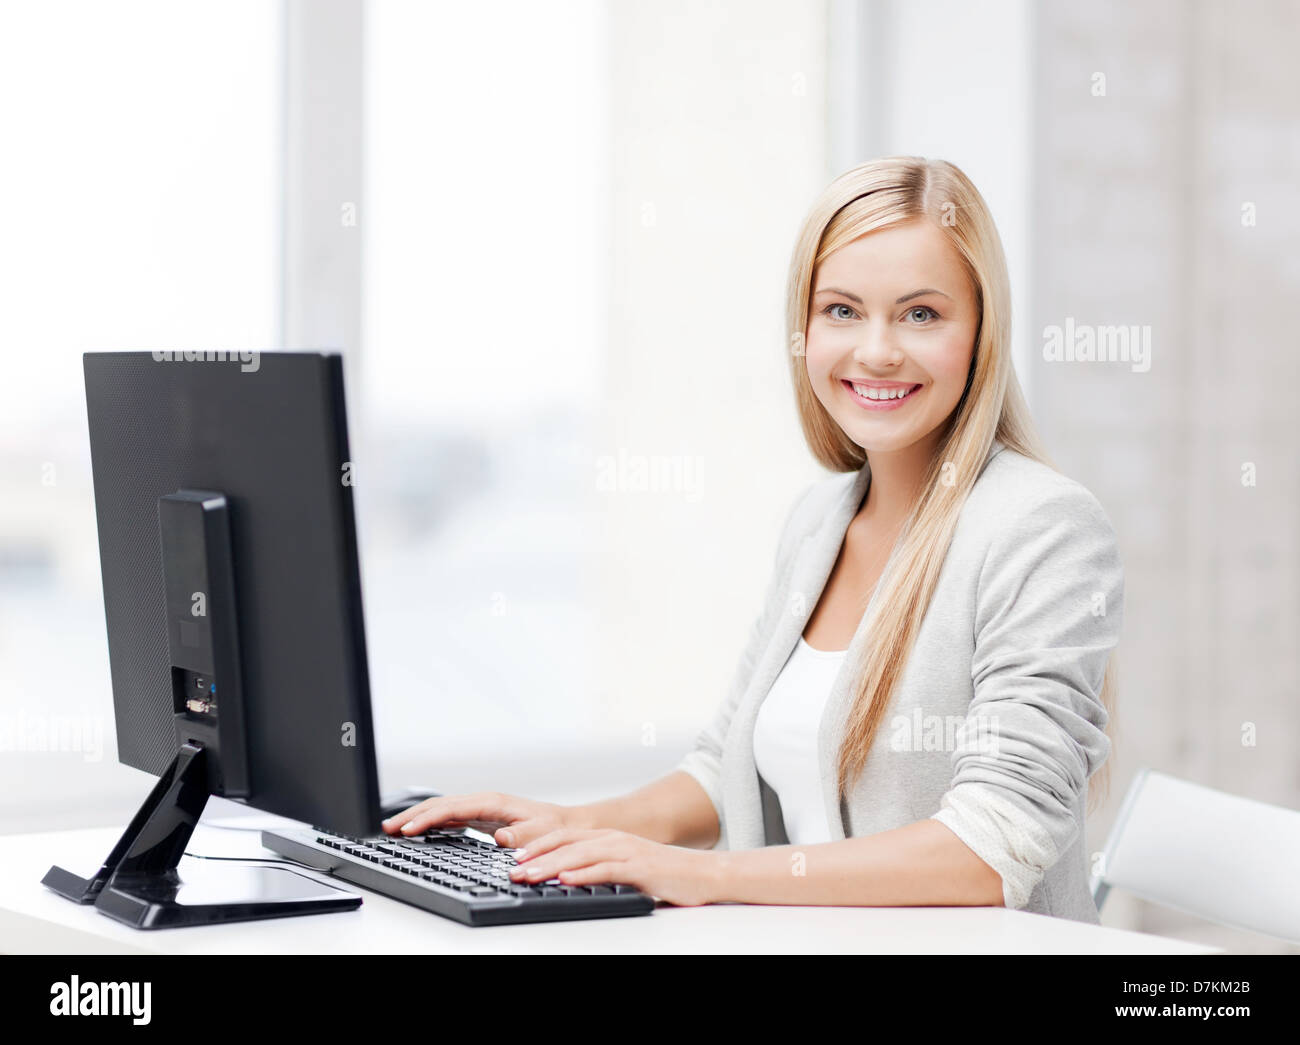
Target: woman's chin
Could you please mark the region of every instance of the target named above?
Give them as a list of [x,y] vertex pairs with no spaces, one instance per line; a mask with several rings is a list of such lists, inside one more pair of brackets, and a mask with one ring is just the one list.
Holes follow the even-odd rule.
[[877,423],[865,423],[858,417],[851,423],[841,423],[841,427],[853,443],[869,453],[889,453],[904,449],[916,442],[918,437],[912,425],[891,425],[887,422]]

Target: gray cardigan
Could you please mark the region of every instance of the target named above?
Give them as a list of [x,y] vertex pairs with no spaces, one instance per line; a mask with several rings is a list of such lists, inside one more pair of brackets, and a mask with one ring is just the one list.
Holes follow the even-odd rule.
[[[835,796],[835,768],[869,610],[858,627],[826,703],[819,732],[819,763],[832,840],[875,834],[927,818],[940,820],[1002,877],[1005,906],[1092,923],[1100,921],[1089,890],[1084,831],[1087,781],[1108,756],[1107,714],[1098,697],[1107,660],[1120,635],[1124,581],[1115,532],[1099,502],[1084,486],[996,442],[963,508],[930,605],[862,775],[841,804]],[[796,501],[785,522],[766,596],[721,708],[677,767],[698,779],[717,809],[722,832],[718,847],[738,850],[788,843],[776,794],[757,773],[753,753],[754,718],[799,638],[836,562],[847,529],[867,491],[871,471],[867,467],[813,482]]]

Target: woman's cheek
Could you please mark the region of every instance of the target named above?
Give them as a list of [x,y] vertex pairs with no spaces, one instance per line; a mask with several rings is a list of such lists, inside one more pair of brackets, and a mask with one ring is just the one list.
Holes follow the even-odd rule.
[[947,344],[941,357],[936,366],[943,374],[945,380],[955,386],[958,397],[965,385],[973,354],[973,346],[971,337],[959,336]]
[[907,353],[913,362],[925,371],[934,382],[947,386],[956,383],[960,389],[964,387],[971,357],[971,343],[967,338],[959,335],[937,342],[932,339],[928,342],[916,337],[906,347]]
[[828,382],[837,360],[847,351],[851,351],[851,341],[845,349],[836,344],[836,338],[815,330],[810,330],[806,344],[805,361],[810,382],[815,385]]

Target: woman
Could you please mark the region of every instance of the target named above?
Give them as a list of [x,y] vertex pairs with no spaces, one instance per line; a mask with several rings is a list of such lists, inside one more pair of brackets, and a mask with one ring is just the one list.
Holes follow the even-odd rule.
[[899,156],[863,164],[835,179],[809,213],[795,247],[787,291],[791,370],[803,431],[816,460],[838,474],[806,488],[787,515],[765,601],[725,701],[677,770],[629,796],[568,808],[495,793],[429,799],[385,823],[389,833],[468,824],[494,833],[499,845],[518,848],[516,881],[623,882],[678,905],[729,902],[830,905],[999,905],[1096,923],[1083,838],[1088,782],[1110,754],[1106,730],[1112,705],[1111,657],[1121,626],[1123,577],[1114,530],[1094,496],[1053,469],[1041,451],[1009,357],[1010,302],[1004,255],[985,202],[962,172],[946,162]]

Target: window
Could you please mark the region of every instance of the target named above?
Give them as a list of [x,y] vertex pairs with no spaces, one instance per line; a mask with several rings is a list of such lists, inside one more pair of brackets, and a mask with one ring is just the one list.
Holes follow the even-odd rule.
[[430,764],[432,753],[463,747],[540,747],[546,739],[578,742],[589,719],[591,611],[581,589],[591,486],[588,438],[596,403],[605,319],[604,183],[608,153],[603,115],[603,7],[600,3],[456,5],[384,0],[366,8],[366,198],[358,220],[364,236],[363,333],[352,422],[369,474],[357,489],[370,662],[381,757],[386,764]]
[[[87,441],[81,352],[102,349],[265,348],[274,344],[278,304],[278,153],[279,37],[277,5],[261,2],[58,2],[0,5],[0,137],[7,153],[0,175],[6,225],[0,241],[0,282],[6,292],[0,316],[0,730],[0,793],[10,830],[42,823],[56,796],[78,794],[67,826],[83,821],[85,795],[100,795],[106,763],[122,774],[124,792],[139,791],[139,775],[114,765],[112,712]],[[36,751],[58,716],[100,751]]]

